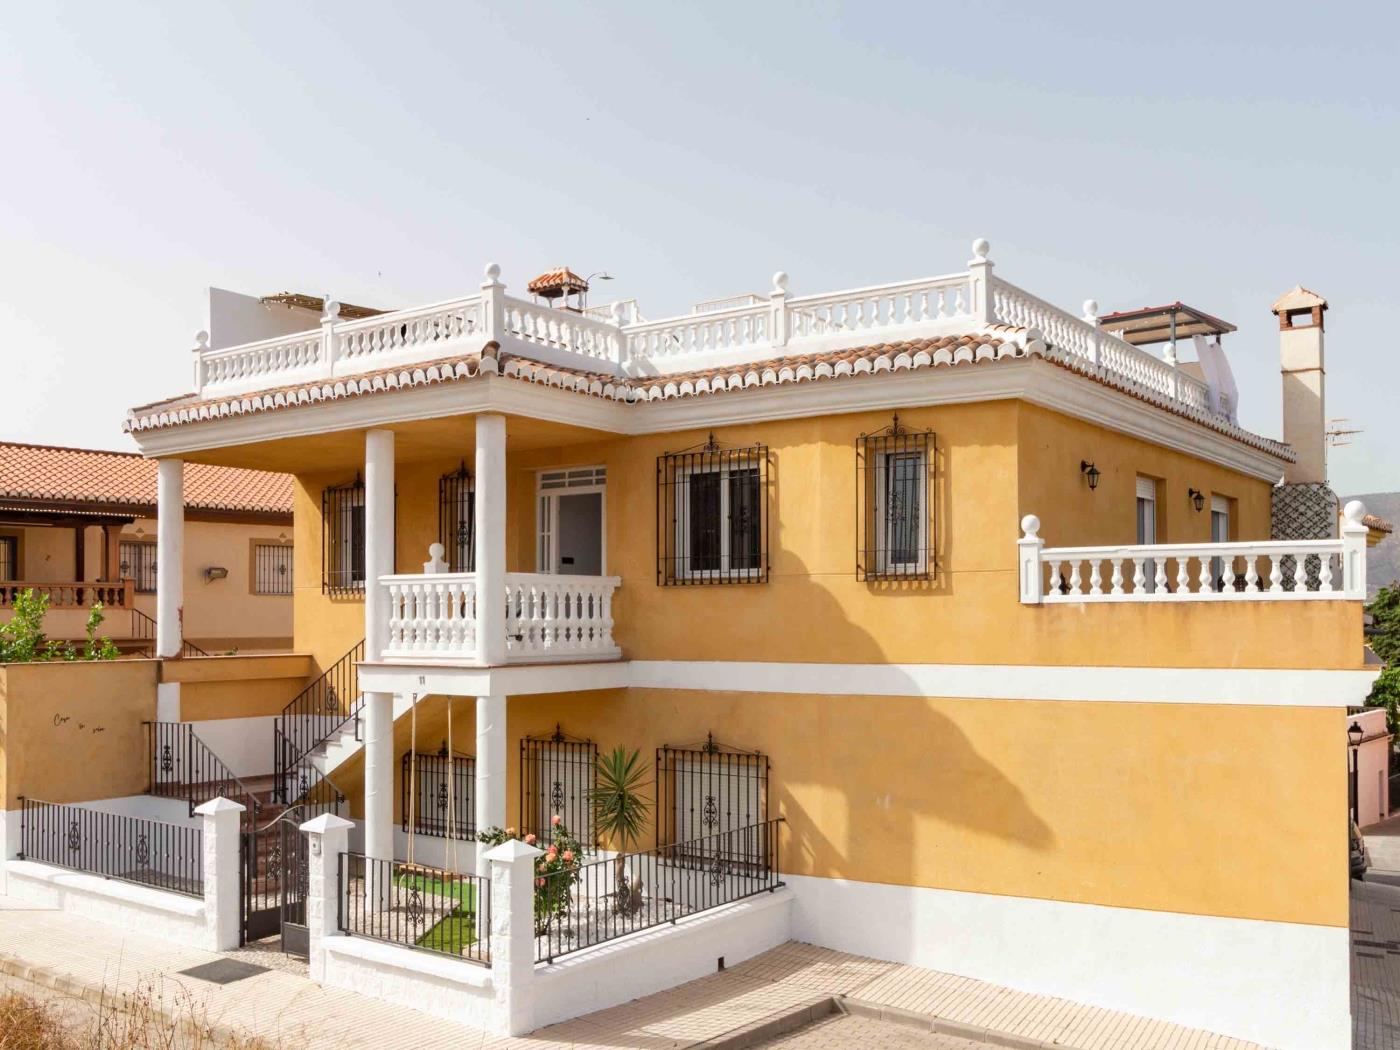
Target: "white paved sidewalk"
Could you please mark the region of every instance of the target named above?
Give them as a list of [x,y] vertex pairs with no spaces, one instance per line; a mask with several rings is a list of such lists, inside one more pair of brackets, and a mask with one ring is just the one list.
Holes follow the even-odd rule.
[[[1062,1047],[1077,1050],[1263,1050],[1253,1043],[1044,996],[1037,996],[962,977],[790,943],[742,964],[664,992],[543,1029],[522,1039],[504,1039],[350,993],[324,989],[294,972],[270,971],[222,986],[176,974],[217,956],[0,896],[0,971],[74,994],[127,993],[151,986],[168,1001],[184,996],[210,1023],[281,1040],[284,1046],[314,1050],[367,1047],[383,1050],[488,1047],[492,1050],[551,1050],[569,1048],[677,1050],[728,1037],[838,996],[901,1018],[938,1018],[1005,1045]],[[863,1031],[873,1026],[850,1025],[844,1031]]]

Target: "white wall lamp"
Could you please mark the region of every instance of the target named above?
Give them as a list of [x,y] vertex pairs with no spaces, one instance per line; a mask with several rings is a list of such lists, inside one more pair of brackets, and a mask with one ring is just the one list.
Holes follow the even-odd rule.
[[227,568],[218,566],[212,566],[205,569],[204,576],[207,583],[227,578],[228,574]]

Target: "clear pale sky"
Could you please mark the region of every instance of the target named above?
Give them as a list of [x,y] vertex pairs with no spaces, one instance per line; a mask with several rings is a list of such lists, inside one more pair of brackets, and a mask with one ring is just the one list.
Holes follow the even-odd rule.
[[490,259],[517,292],[532,274],[558,264],[617,275],[606,294],[637,298],[651,318],[682,311],[699,299],[766,289],[773,270],[787,269],[796,295],[963,269],[973,237],[989,237],[1000,275],[1075,312],[1091,296],[1107,311],[1182,299],[1240,326],[1225,342],[1242,389],[1242,422],[1265,435],[1280,433],[1276,326],[1268,305],[1296,282],[1328,297],[1328,414],[1352,418],[1366,432],[1332,455],[1332,484],[1341,493],[1400,489],[1400,349],[1394,336],[1400,220],[1400,76],[1392,53],[1400,28],[1396,4],[1041,4],[1029,4],[550,4],[22,4],[7,8],[0,46],[0,103],[6,147],[0,165],[0,439],[132,449],[119,427],[128,406],[189,390],[190,355],[209,284],[259,294],[293,289],[376,306],[411,306],[470,292]]

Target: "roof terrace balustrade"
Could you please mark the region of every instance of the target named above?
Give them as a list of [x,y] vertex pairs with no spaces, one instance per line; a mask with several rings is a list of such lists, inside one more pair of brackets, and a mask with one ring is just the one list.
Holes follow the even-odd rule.
[[663,375],[691,370],[981,330],[995,324],[1030,329],[1049,343],[1049,353],[1079,370],[1115,380],[1153,400],[1224,419],[1230,407],[1213,406],[1207,383],[1177,365],[1100,328],[1096,316],[1077,317],[993,275],[985,241],[978,241],[967,270],[947,275],[804,296],[789,295],[787,274],[777,273],[768,297],[751,294],[710,301],[694,312],[660,320],[642,321],[635,304],[614,304],[606,317],[598,307],[583,314],[509,296],[493,263],[478,293],[436,304],[342,322],[336,302],[328,302],[320,329],[229,348],[210,349],[204,336],[195,352],[196,397],[208,400],[324,379],[333,391],[337,378],[478,354],[492,342],[504,353],[536,359],[545,364],[623,377]]

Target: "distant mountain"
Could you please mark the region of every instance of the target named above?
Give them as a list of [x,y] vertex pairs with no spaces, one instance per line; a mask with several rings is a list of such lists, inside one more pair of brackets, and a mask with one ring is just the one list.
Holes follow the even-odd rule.
[[[1367,567],[1368,590],[1373,596],[1379,587],[1400,580],[1400,530],[1368,550]],[[1359,499],[1365,504],[1367,511],[1400,527],[1400,492],[1374,493],[1343,497],[1343,504],[1352,499]]]

